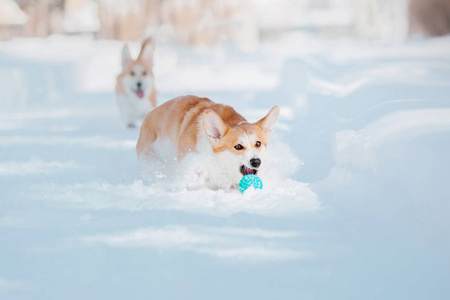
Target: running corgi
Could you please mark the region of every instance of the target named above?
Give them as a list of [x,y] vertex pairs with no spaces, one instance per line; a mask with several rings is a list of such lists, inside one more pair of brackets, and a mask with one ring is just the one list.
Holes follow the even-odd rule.
[[128,127],[132,128],[137,126],[145,117],[147,113],[157,105],[156,94],[153,71],[153,53],[154,47],[151,39],[149,38],[143,41],[139,56],[135,61],[131,57],[130,52],[127,44],[124,45],[122,52],[122,72],[117,76],[116,89],[116,97],[121,115]]
[[174,149],[179,163],[190,151],[199,154],[205,158],[205,164],[198,175],[202,177],[206,186],[212,189],[225,189],[236,188],[243,175],[252,174],[258,175],[263,161],[265,152],[275,123],[279,116],[280,110],[278,106],[274,106],[265,117],[255,123],[250,123],[230,106],[215,103],[209,99],[192,96],[182,96],[173,99],[159,106],[147,115],[142,125],[136,149],[139,160],[147,160],[154,155],[159,155],[166,150],[160,149],[162,142],[167,141]]

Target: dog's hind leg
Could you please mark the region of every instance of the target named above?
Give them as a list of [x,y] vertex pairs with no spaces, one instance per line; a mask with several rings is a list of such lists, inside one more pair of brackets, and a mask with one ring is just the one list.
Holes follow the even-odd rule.
[[196,140],[195,137],[194,137],[186,135],[179,139],[179,142],[177,148],[177,159],[179,163],[186,155],[192,151],[195,151]]
[[154,127],[148,126],[144,126],[144,124],[141,128],[140,134],[139,138],[137,142],[136,149],[138,160],[148,160],[149,157],[152,156],[154,151],[153,146],[154,143],[157,139],[157,134]]

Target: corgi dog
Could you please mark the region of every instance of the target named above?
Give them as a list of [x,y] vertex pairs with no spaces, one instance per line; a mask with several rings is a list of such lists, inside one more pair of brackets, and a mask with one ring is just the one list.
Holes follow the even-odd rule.
[[205,163],[198,173],[207,187],[213,189],[230,189],[237,188],[242,177],[248,174],[258,175],[261,167],[264,163],[264,157],[274,125],[279,116],[280,110],[278,106],[274,106],[267,115],[255,123],[250,123],[230,106],[216,103],[207,98],[202,98],[194,96],[180,96],[162,104],[148,114],[142,124],[136,148],[138,159],[145,161],[166,151],[161,149],[161,142],[167,142],[175,150],[177,162],[181,162],[185,156],[192,152],[199,154],[203,157]]
[[136,127],[145,117],[149,111],[156,107],[157,103],[155,85],[153,71],[153,45],[152,40],[148,37],[142,44],[138,58],[133,61],[127,44],[124,45],[122,52],[122,72],[117,76],[116,87],[116,98],[121,115],[127,126],[130,128]]

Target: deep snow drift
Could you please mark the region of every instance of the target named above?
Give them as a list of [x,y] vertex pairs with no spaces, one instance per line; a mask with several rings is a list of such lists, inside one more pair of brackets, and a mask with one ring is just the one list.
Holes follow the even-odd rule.
[[0,43],[0,217],[0,298],[11,299],[120,299],[132,297],[138,299],[443,299],[449,298],[450,258],[449,183],[450,114],[450,39],[414,40],[402,45],[384,45],[351,40],[331,41],[298,34],[263,44],[258,52],[247,54],[228,46],[208,52],[193,52],[180,47],[160,46],[156,54],[156,79],[160,102],[182,94],[193,94],[231,105],[250,121],[259,120],[275,103],[280,105],[281,113],[271,144],[267,169],[272,170],[263,190],[246,195],[228,191],[189,190],[189,164],[178,166],[182,172],[173,172],[174,165],[153,165],[142,174],[134,150],[139,131],[124,128],[116,108],[113,91],[115,77],[119,69],[121,43],[74,37],[51,37],[47,39],[21,39]]

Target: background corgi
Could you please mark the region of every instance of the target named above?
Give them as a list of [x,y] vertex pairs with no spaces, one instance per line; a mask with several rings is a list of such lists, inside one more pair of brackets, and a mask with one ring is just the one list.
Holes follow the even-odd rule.
[[148,114],[142,125],[136,148],[138,159],[147,160],[155,154],[161,155],[161,142],[167,141],[175,150],[179,162],[190,152],[198,153],[205,158],[205,163],[199,171],[199,175],[204,179],[204,183],[211,189],[221,189],[236,188],[243,175],[252,174],[258,175],[264,160],[264,156],[274,124],[278,118],[280,110],[278,106],[274,106],[265,117],[255,123],[250,123],[230,106],[215,103],[209,99],[192,96],[181,96],[164,103]]
[[125,44],[122,53],[122,72],[117,76],[116,89],[116,96],[119,109],[124,120],[128,127],[133,128],[144,119],[147,113],[157,105],[156,94],[153,71],[153,54],[154,46],[151,39],[147,38],[142,44],[141,50],[137,59],[133,61],[127,44]]

